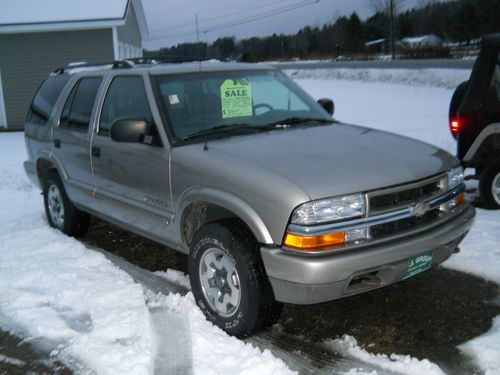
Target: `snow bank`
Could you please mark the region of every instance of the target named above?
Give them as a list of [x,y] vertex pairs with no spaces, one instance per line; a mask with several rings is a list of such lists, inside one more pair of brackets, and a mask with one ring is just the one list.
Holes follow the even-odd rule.
[[[160,344],[174,346],[179,343],[159,339],[152,322],[150,308],[156,306],[154,301],[148,306],[144,288],[135,282],[129,274],[121,270],[99,253],[87,248],[80,242],[49,227],[44,216],[42,198],[38,190],[32,187],[22,168],[25,157],[23,133],[2,133],[0,137],[0,208],[0,327],[30,340],[49,344],[53,355],[71,366],[87,367],[99,374],[153,374],[157,348]],[[192,337],[194,374],[253,374],[286,375],[294,373],[284,363],[266,350],[262,352],[253,346],[231,337],[207,321],[190,295],[183,297],[177,295],[157,296],[167,311],[189,321],[189,330],[183,333]],[[181,273],[169,270],[163,276],[187,286],[187,277]],[[0,357],[0,361],[8,361],[8,357]],[[163,327],[168,336],[170,327]]]
[[402,84],[412,86],[420,86],[443,87],[453,89],[457,87],[460,83],[469,79],[470,71],[465,69],[359,69],[337,68],[329,68],[327,69],[296,69],[284,70],[287,74],[296,79],[346,80],[351,81],[374,82],[393,83]]
[[2,176],[0,187],[2,191],[0,218],[0,312],[10,321],[0,323],[5,328],[29,335],[29,339],[40,338],[58,343],[59,347],[53,354],[75,358],[101,374],[122,373],[150,373],[153,354],[153,346],[148,309],[144,302],[143,289],[125,273],[116,268],[103,255],[87,250],[83,244],[48,227],[43,215],[41,195],[32,187],[23,172],[21,164],[24,158],[23,133],[0,134],[2,165],[0,169]]
[[294,374],[283,361],[275,358],[269,350],[261,351],[250,344],[229,336],[217,327],[208,322],[203,314],[196,305],[193,296],[190,291],[184,298],[175,293],[158,299],[157,304],[180,316],[187,317],[190,326],[193,355],[193,366],[195,374],[212,375],[232,375],[236,374],[253,375],[279,375]]
[[485,373],[485,375],[496,375],[500,374],[500,315],[494,319],[492,330],[460,346],[460,349],[466,353],[474,357],[480,367]]
[[419,360],[407,355],[406,356],[394,354],[389,356],[382,354],[373,354],[368,352],[359,346],[355,338],[345,334],[341,339],[328,340],[324,342],[326,347],[335,351],[343,356],[358,359],[388,371],[411,375],[420,375],[425,373],[427,375],[443,375],[444,373],[438,366],[427,360]]

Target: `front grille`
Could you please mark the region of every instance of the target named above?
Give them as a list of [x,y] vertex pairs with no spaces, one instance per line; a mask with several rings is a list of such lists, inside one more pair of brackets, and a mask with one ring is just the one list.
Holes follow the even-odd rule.
[[427,212],[427,213],[421,217],[412,217],[383,224],[375,225],[370,228],[370,234],[373,239],[376,239],[396,234],[400,234],[410,230],[415,229],[415,227],[430,224],[441,216],[441,212],[439,208],[437,208]]
[[392,211],[403,206],[407,206],[438,194],[440,191],[440,179],[437,178],[431,181],[427,181],[421,185],[408,188],[409,187],[402,187],[399,189],[391,189],[387,192],[376,193],[369,197],[369,210],[371,215]]

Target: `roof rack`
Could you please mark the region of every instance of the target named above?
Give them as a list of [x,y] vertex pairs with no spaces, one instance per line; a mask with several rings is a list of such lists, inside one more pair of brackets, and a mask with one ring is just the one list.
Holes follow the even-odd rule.
[[112,62],[102,63],[71,63],[67,66],[58,68],[53,71],[52,74],[55,75],[67,73],[73,70],[84,68],[99,68],[108,67],[111,69],[115,69],[132,68],[135,64],[127,60],[116,60]]

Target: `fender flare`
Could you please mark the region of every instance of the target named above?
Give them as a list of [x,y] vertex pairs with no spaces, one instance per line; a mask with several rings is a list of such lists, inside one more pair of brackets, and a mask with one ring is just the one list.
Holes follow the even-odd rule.
[[463,159],[463,162],[468,162],[473,160],[476,156],[478,151],[480,150],[483,143],[488,137],[494,134],[500,134],[500,123],[492,123],[483,129],[483,130],[477,137],[467,152]]
[[193,203],[200,202],[217,205],[232,212],[245,222],[256,238],[259,243],[266,244],[273,244],[274,242],[264,222],[260,216],[253,208],[253,207],[241,198],[231,193],[217,189],[205,187],[195,187],[183,193],[179,199],[179,203],[175,212],[179,214],[177,222],[179,233],[182,233],[182,216],[187,206]]

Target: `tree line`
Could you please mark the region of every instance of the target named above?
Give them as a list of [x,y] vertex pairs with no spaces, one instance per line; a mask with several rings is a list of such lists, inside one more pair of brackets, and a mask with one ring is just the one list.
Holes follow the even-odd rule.
[[[157,56],[173,61],[207,59],[257,61],[279,59],[327,57],[362,53],[366,51],[365,43],[377,39],[389,39],[389,15],[387,11],[381,10],[365,20],[361,19],[355,12],[348,16],[339,17],[334,23],[326,24],[321,27],[304,27],[293,35],[275,34],[265,37],[255,37],[237,40],[233,37],[220,38],[211,43],[183,43],[156,51],[146,51],[144,56]],[[468,44],[487,33],[500,32],[500,0],[458,0],[447,2],[432,2],[422,7],[401,12],[395,16],[395,38],[419,35],[434,34],[446,41],[460,42]]]

